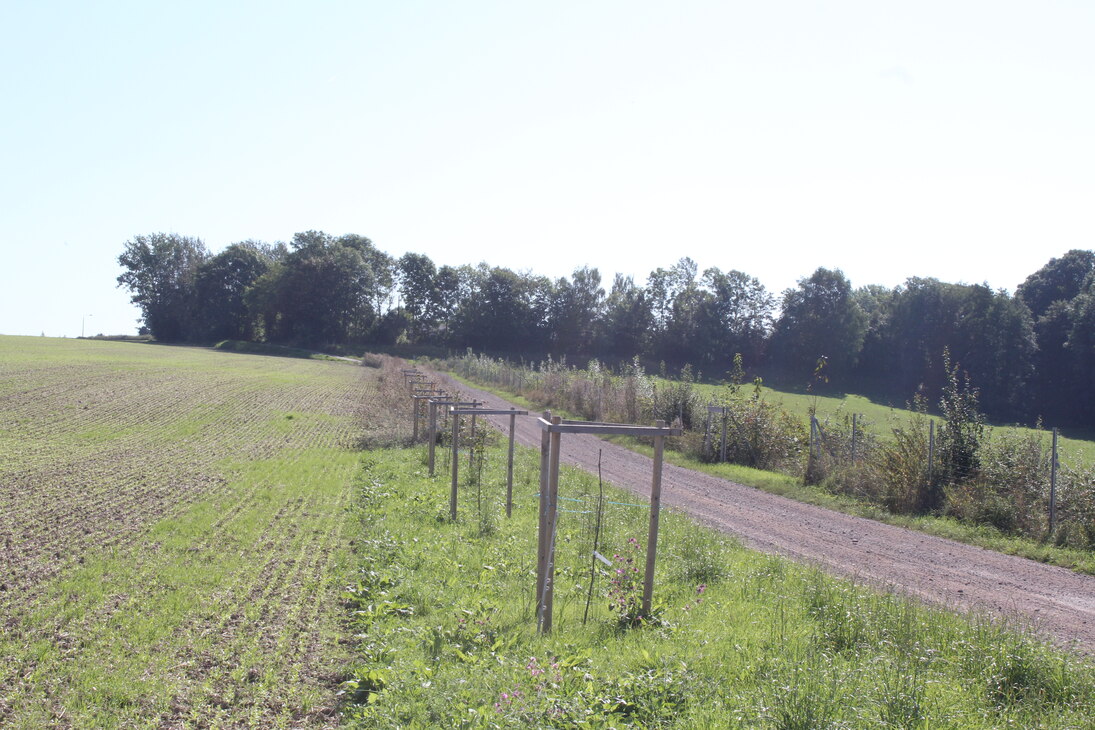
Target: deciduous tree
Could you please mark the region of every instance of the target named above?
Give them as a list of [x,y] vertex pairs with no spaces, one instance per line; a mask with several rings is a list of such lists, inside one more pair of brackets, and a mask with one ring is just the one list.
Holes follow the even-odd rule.
[[192,337],[194,320],[194,281],[199,268],[209,255],[201,239],[163,232],[146,235],[138,235],[126,242],[117,262],[126,270],[117,277],[118,285],[127,288],[131,293],[131,301],[141,309],[143,322],[155,338],[167,341],[182,341]]
[[850,282],[841,271],[819,268],[810,276],[800,280],[797,288],[784,291],[781,312],[771,339],[770,362],[789,378],[805,383],[821,358],[826,358],[828,377],[844,384],[862,349],[867,323],[866,316],[853,296]]
[[1095,270],[1095,251],[1073,249],[1059,258],[1052,258],[1047,264],[1027,278],[1016,290],[1016,294],[1029,308],[1035,318],[1041,317],[1055,301],[1071,301],[1082,291],[1084,283]]
[[257,241],[246,241],[228,246],[225,250],[208,259],[199,267],[194,281],[197,316],[195,331],[198,338],[208,340],[238,339],[250,340],[255,338],[255,318],[248,306],[246,298],[247,291],[268,270],[274,259],[271,247]]

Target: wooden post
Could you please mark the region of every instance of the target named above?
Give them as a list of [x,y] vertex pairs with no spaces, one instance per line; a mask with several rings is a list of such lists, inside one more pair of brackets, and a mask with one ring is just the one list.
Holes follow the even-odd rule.
[[722,429],[720,445],[720,462],[727,462],[727,442],[728,420],[727,412],[725,406],[721,412],[722,418]]
[[[469,445],[469,470],[473,469],[473,463],[475,448],[476,415],[472,414],[471,419]],[[468,479],[471,479],[470,475]]]
[[435,451],[437,436],[437,403],[432,400],[429,402],[428,445],[428,468],[429,476],[433,477],[435,473]]
[[[550,433],[542,429],[541,447],[539,497],[539,517],[538,536],[536,592],[536,612],[538,625],[542,616],[543,592],[546,579],[547,553],[547,534],[548,474],[550,439]],[[550,411],[544,411],[543,420],[550,422],[552,418]]]
[[[548,511],[547,524],[548,530],[547,561],[542,602],[541,633],[551,633],[553,620],[553,601],[555,562],[555,534],[557,522],[557,507],[561,437],[561,432],[550,432],[550,447],[548,477]],[[551,419],[552,425],[559,425],[562,419],[557,416]]]
[[811,484],[816,466],[817,454],[816,456],[817,442],[817,420],[815,416],[811,414],[810,419],[810,431],[808,453],[808,461],[805,478],[806,484]]
[[459,464],[458,453],[459,423],[460,421],[459,416],[454,414],[452,417],[452,450],[450,508],[450,517],[454,522],[457,517],[458,464]]
[[933,478],[934,466],[935,433],[934,420],[929,422],[929,440],[928,463],[928,483],[931,484]]
[[[652,596],[656,557],[660,509],[660,500],[663,464],[663,456],[665,436],[654,436],[654,460],[650,504],[650,518],[646,552],[646,561],[641,612],[647,619],[651,615]],[[655,422],[658,428],[665,428],[665,421],[659,420]]]
[[714,403],[709,403],[705,425],[705,432],[703,444],[703,458],[709,458],[711,439],[710,440],[712,422],[711,407]]
[[412,417],[413,423],[413,431],[412,440],[415,444],[419,439],[420,432],[419,423],[424,420],[425,413],[419,401],[429,400],[435,397],[444,397],[444,390],[429,388],[420,388],[413,391],[411,396],[414,403],[413,413]]
[[510,409],[514,411],[509,415],[509,434],[508,451],[507,474],[506,509],[507,518],[511,517],[512,509],[513,474],[514,462],[516,409]]
[[857,436],[856,430],[857,424],[857,416],[853,412],[852,417],[851,451],[851,460],[853,464],[856,462],[856,448],[857,444],[856,440]]
[[1049,531],[1051,537],[1056,527],[1056,489],[1057,473],[1059,464],[1058,459],[1058,429],[1054,428],[1052,432],[1052,446],[1050,480],[1049,511]]

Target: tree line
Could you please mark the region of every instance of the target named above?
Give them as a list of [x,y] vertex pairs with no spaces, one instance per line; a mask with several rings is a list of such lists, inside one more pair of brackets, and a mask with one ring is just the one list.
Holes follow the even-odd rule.
[[987,413],[1001,420],[1095,426],[1095,252],[1077,249],[1053,259],[1018,285],[1014,294],[982,284],[956,284],[916,276],[893,288],[871,285],[855,288],[841,271],[819,268],[777,297],[747,273],[713,267],[701,271],[689,257],[651,272],[643,284],[618,274],[607,285],[596,268],[582,267],[558,279],[487,265],[438,266],[424,254],[387,255],[365,237],[310,231],[296,234],[288,243],[239,242],[213,255],[200,239],[165,232],[136,236],[124,244],[119,281],[142,312],[143,329],[163,342],[207,342],[234,339],[303,346],[420,344],[481,351],[527,359],[551,356],[618,362],[635,358],[676,368],[688,365],[714,379],[726,377],[737,353],[746,370],[779,384],[864,392],[902,404],[918,394],[935,401],[948,381],[943,352],[969,376]]

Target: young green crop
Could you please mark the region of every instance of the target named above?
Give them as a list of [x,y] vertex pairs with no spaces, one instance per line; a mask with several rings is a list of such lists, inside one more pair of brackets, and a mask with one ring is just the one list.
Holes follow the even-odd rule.
[[390,357],[381,368],[363,368],[340,362],[260,356],[144,344],[0,337],[0,555],[0,609],[4,627],[0,642],[0,726],[7,728],[181,726],[331,726],[336,720],[336,687],[347,660],[337,595],[346,578],[357,524],[348,512],[361,443],[398,441],[409,430],[390,386],[403,380]]

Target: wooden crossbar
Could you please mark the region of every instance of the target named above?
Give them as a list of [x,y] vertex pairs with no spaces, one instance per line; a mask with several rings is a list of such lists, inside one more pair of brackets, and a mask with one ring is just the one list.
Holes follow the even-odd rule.
[[[450,497],[450,516],[455,522],[457,515],[458,481],[458,465],[459,415],[471,415],[471,433],[474,438],[476,416],[495,415],[509,415],[509,432],[506,495],[506,507],[507,519],[512,513],[512,494],[516,415],[527,415],[528,411],[512,409],[461,408],[459,403],[448,409],[453,418],[452,435],[452,475]],[[433,440],[431,437],[430,464],[431,476],[433,472]],[[431,413],[435,413],[436,402],[431,400]],[[469,452],[469,469],[471,466],[471,452]]]
[[539,418],[541,429],[550,433],[584,433],[606,435],[659,436],[677,436],[682,435],[683,429],[678,427],[641,426],[618,424],[572,421],[555,424]]
[[451,396],[441,397],[431,396],[426,399],[429,405],[428,418],[428,462],[429,476],[433,478],[435,471],[435,464],[436,458],[435,453],[437,437],[437,406],[442,405],[467,406],[479,406],[481,402],[472,400],[463,402],[454,400]]

